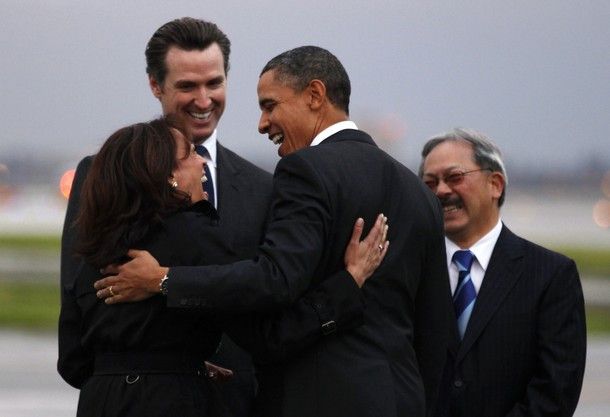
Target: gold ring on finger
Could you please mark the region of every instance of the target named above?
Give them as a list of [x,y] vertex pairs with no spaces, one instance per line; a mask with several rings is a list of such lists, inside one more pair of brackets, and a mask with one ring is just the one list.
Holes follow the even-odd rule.
[[112,297],[116,296],[116,295],[113,290],[112,287],[113,286],[109,286],[108,288],[109,292]]

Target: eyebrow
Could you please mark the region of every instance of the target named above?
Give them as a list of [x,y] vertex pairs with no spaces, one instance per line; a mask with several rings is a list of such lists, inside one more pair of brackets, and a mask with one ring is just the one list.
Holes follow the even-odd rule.
[[226,78],[222,75],[217,76],[209,80],[208,81],[206,84],[215,83],[220,83],[224,82]]
[[174,86],[179,87],[184,87],[189,86],[196,85],[196,82],[192,80],[186,79],[179,79],[174,82]]
[[[458,165],[453,165],[441,171],[441,175],[443,175],[453,170],[460,169],[466,169]],[[424,176],[428,176],[437,177],[439,176],[428,172],[424,172],[423,175]]]

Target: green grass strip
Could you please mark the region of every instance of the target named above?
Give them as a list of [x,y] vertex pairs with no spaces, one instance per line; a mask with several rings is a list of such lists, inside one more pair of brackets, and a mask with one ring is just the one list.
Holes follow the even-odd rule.
[[[56,330],[60,306],[59,288],[57,282],[10,282],[0,281],[0,327],[9,328],[51,330]],[[610,306],[592,306],[586,309],[588,334],[610,334]]]
[[0,235],[0,248],[32,250],[47,250],[60,251],[61,236],[57,235],[35,235],[31,236],[27,235]]
[[578,268],[581,275],[593,275],[610,279],[610,249],[609,249],[574,247],[553,247],[552,249],[557,251],[575,260]]
[[1,281],[0,288],[0,326],[6,328],[37,329],[44,329],[48,330],[56,328],[60,309],[60,303],[59,288],[57,283],[49,282],[9,282]]

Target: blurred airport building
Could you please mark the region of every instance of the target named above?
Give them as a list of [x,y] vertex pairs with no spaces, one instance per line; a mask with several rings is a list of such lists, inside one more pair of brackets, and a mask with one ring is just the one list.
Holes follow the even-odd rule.
[[[590,161],[577,171],[554,168],[534,167],[526,169],[511,168],[509,160],[509,184],[507,199],[503,209],[503,218],[509,227],[519,234],[545,245],[575,245],[587,247],[610,247],[610,166],[599,161]],[[0,235],[29,234],[53,235],[61,232],[72,170],[76,167],[76,163],[63,160],[5,159],[0,155]],[[254,161],[266,169],[273,170],[274,161]]]

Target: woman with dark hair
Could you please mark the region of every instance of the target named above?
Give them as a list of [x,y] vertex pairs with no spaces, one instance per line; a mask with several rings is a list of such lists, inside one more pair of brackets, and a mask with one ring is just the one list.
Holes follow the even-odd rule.
[[[164,118],[123,128],[111,135],[95,157],[83,186],[77,226],[78,232],[77,253],[83,258],[72,288],[63,291],[59,328],[59,373],[71,385],[81,390],[77,416],[223,416],[224,409],[205,368],[205,361],[216,349],[220,340],[222,319],[196,310],[168,309],[163,295],[157,295],[140,302],[109,306],[96,297],[93,283],[101,277],[100,267],[124,261],[129,248],[145,249],[166,265],[223,264],[233,260],[233,250],[220,233],[217,212],[207,200],[201,184],[205,179],[204,162],[182,132]],[[346,268],[363,272],[361,277],[355,278],[359,285],[370,276],[385,255],[375,248],[385,241],[385,223],[381,215],[372,231],[362,244],[358,244],[361,228],[356,228],[346,254]],[[308,302],[307,294],[289,310],[297,313],[306,311]],[[270,321],[295,320],[295,314],[273,315]],[[308,333],[307,344],[316,338]],[[294,325],[303,327],[303,320]],[[312,334],[320,329],[312,328]]]

